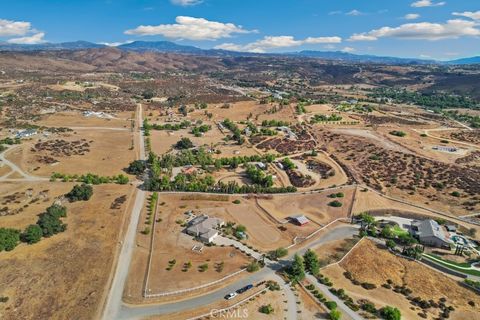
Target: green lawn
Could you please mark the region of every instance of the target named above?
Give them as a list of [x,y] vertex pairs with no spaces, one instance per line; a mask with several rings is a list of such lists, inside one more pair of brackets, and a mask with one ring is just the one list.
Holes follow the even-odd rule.
[[[455,266],[462,267],[470,267],[470,264],[466,263],[458,263],[451,261],[443,259],[435,255],[429,254],[423,254],[423,257],[442,265],[448,268],[462,273],[476,276],[480,277],[480,271],[474,270],[467,270],[455,267]],[[432,258],[436,258],[437,260],[432,259]]]
[[405,230],[401,228],[397,225],[395,225],[392,229],[393,233],[397,236],[399,236],[403,234],[408,234],[408,231]]

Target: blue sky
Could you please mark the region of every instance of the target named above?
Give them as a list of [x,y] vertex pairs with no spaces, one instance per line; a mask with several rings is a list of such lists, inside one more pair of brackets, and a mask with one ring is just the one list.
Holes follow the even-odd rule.
[[258,52],[287,52],[303,50],[339,50],[361,54],[368,54],[445,59],[476,55],[480,55],[480,0],[336,0],[122,0],[67,0],[16,0],[4,3],[0,15],[0,40],[12,43],[32,43],[86,40],[91,42],[116,44],[136,40],[168,40],[201,47]]

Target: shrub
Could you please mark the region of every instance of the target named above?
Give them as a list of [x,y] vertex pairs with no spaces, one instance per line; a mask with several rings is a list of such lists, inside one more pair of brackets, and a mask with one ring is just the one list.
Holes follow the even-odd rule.
[[239,204],[242,202],[238,199],[237,199],[232,202],[235,204]]
[[361,284],[362,287],[367,290],[372,290],[376,288],[378,286],[374,285],[376,284],[368,283],[365,282]]
[[199,266],[199,270],[200,272],[204,272],[209,269],[207,268],[209,267],[207,263],[203,264]]
[[247,271],[250,272],[255,272],[259,270],[260,268],[260,266],[258,262],[256,261],[254,261],[250,263],[247,267]]
[[282,257],[286,256],[288,254],[288,250],[284,248],[280,247],[268,253],[268,257],[273,260],[275,260]]
[[42,230],[40,226],[35,224],[31,224],[33,225],[29,225],[21,235],[21,240],[26,243],[31,244],[35,243],[41,240],[43,234]]
[[334,301],[327,301],[326,303],[325,301],[325,306],[330,310],[335,310],[337,307],[337,303]]
[[328,203],[329,206],[334,207],[342,207],[342,203],[336,200],[334,201],[330,201],[332,202]]
[[272,304],[267,304],[269,305],[264,305],[259,308],[259,312],[265,314],[270,314],[274,312],[274,310],[272,306],[270,305]]
[[18,244],[20,240],[20,231],[15,229],[9,228],[0,228],[0,252],[4,250],[6,251],[10,251],[14,249]]
[[336,310],[331,310],[329,314],[329,319],[333,320],[337,320],[341,319],[341,315],[340,311]]
[[387,306],[380,309],[380,315],[383,319],[388,320],[400,320],[401,318],[401,314],[399,309],[389,306]]
[[395,131],[391,131],[390,134],[396,136],[401,137],[405,137],[406,135],[406,133],[402,131],[401,131],[393,130]]

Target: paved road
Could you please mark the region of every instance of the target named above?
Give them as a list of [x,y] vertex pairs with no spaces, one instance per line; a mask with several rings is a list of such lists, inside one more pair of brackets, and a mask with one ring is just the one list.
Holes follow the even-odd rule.
[[[133,251],[136,245],[136,233],[139,221],[141,211],[143,207],[146,196],[146,192],[138,188],[128,227],[118,259],[116,268],[112,283],[107,298],[103,315],[103,319],[108,320],[113,319],[117,319],[119,310],[121,309],[123,292],[128,275],[131,260],[133,255]],[[144,160],[145,158],[143,134],[139,132],[140,159]],[[138,105],[137,113],[139,128],[142,121],[142,106]]]
[[[222,288],[204,295],[181,301],[169,303],[146,305],[142,306],[122,305],[115,319],[136,319],[156,315],[161,315],[194,309],[220,301],[229,293],[234,291],[248,284],[253,284],[261,281],[267,278],[275,278],[285,290],[288,308],[288,319],[296,319],[297,311],[297,306],[294,294],[280,277],[276,276],[274,273],[290,263],[290,260],[293,256],[293,252],[287,260],[282,260],[278,262],[267,261],[266,266],[261,270],[255,273],[251,274],[234,283]],[[310,245],[313,247],[331,241],[350,237],[358,232],[356,227],[348,225],[336,228],[325,234]],[[303,253],[306,249],[301,249],[299,253]]]
[[239,241],[235,240],[219,235],[213,239],[213,243],[220,246],[222,245],[226,246],[230,246],[233,245],[233,246],[250,255],[257,260],[259,260],[263,257],[261,252],[257,252],[249,248],[245,245],[243,244]]

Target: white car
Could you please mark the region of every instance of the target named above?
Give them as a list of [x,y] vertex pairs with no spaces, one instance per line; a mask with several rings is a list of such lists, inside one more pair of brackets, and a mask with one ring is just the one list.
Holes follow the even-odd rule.
[[227,294],[225,297],[226,300],[230,300],[237,296],[237,293],[236,292],[232,292],[232,293]]

